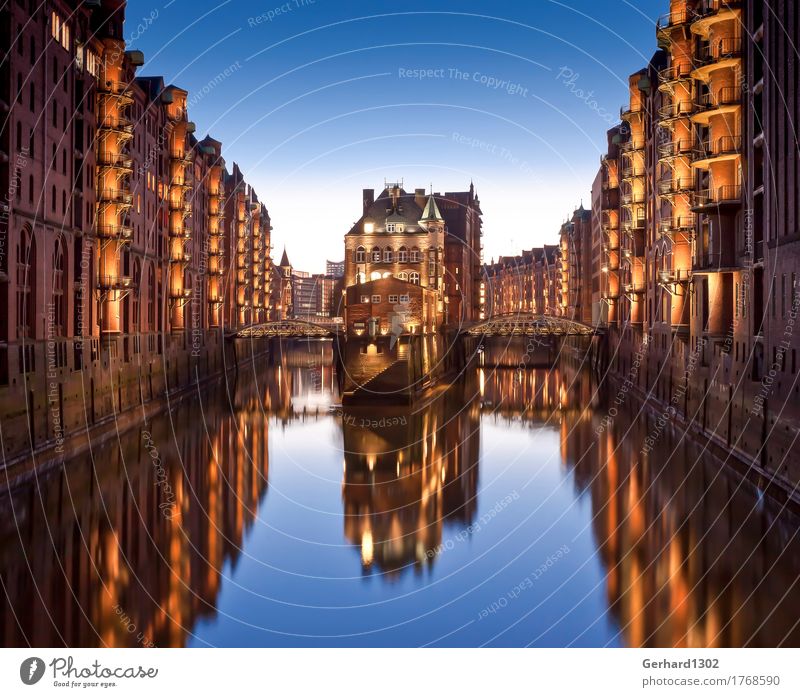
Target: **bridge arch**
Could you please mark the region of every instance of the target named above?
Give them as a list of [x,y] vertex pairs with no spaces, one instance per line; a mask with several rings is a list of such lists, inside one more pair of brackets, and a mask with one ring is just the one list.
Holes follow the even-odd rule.
[[229,336],[235,338],[332,338],[338,335],[342,330],[342,323],[328,322],[323,319],[315,322],[297,319],[288,319],[250,325],[233,332]]
[[588,325],[565,318],[538,314],[513,313],[494,316],[475,325],[466,330],[467,335],[474,336],[592,336],[600,332],[600,328]]

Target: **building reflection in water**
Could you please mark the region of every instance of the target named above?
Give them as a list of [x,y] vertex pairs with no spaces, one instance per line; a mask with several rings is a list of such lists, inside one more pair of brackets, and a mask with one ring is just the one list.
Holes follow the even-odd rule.
[[[292,429],[305,419],[341,419],[344,466],[342,485],[345,566],[376,577],[386,598],[398,579],[409,579],[424,593],[425,569],[434,572],[439,547],[452,531],[466,529],[478,515],[482,423],[506,421],[537,428],[545,424],[559,431],[559,452],[545,453],[574,485],[574,498],[592,502],[582,523],[594,531],[594,549],[604,568],[603,594],[623,644],[635,646],[681,646],[798,645],[800,555],[797,520],[677,434],[663,433],[655,450],[644,456],[640,450],[650,427],[644,418],[620,413],[608,428],[602,427],[607,408],[586,375],[565,365],[551,370],[479,369],[423,407],[331,413],[337,398],[329,345],[319,344],[284,350],[252,380],[242,371],[237,381],[205,390],[203,409],[189,401],[149,421],[147,435],[136,429],[69,462],[67,466],[17,486],[0,498],[0,582],[7,601],[0,605],[0,640],[5,645],[182,646],[201,618],[215,615],[224,578],[234,577],[247,533],[266,501],[269,476],[269,428]],[[566,592],[552,596],[555,617],[569,613],[577,600]],[[490,525],[480,535],[496,534]]]
[[474,379],[459,382],[424,406],[384,408],[377,415],[374,408],[347,408],[342,417],[344,449],[344,529],[347,540],[360,547],[363,570],[376,568],[390,579],[407,569],[421,570],[426,564],[434,562],[445,526],[454,525],[461,529],[473,523],[477,500],[479,441],[479,413]]

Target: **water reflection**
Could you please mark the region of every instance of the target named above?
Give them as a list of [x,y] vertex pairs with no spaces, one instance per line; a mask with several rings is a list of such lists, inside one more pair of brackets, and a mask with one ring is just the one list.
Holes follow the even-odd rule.
[[[798,645],[798,520],[690,443],[667,433],[648,456],[639,451],[649,429],[645,418],[621,414],[605,429],[603,400],[588,376],[565,365],[551,370],[476,369],[466,379],[412,409],[339,410],[329,344],[317,343],[287,349],[271,361],[205,391],[202,406],[191,399],[131,432],[37,479],[18,484],[0,498],[0,580],[6,601],[0,605],[0,632],[4,645],[143,646],[224,645],[417,645],[437,640],[441,645],[598,645],[679,646]],[[571,551],[499,612],[480,614],[527,578],[561,545]]]

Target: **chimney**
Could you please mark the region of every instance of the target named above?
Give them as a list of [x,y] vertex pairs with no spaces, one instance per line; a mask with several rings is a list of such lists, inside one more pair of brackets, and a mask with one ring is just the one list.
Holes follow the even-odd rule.
[[415,191],[415,202],[417,206],[424,210],[427,203],[427,199],[425,189],[416,188]]
[[374,189],[363,189],[363,214],[366,215],[368,210],[374,203]]

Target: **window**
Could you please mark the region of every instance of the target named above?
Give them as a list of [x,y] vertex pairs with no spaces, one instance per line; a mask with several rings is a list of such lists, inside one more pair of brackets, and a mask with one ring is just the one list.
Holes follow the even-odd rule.
[[387,247],[384,251],[384,262],[392,262],[393,260],[393,251],[391,247]]
[[419,262],[420,260],[420,252],[418,248],[414,247],[411,251],[410,256],[410,262],[414,263],[415,262]]
[[148,269],[148,281],[147,304],[147,313],[148,327],[149,331],[156,331],[155,321],[156,293],[156,284],[154,268],[152,262]]
[[407,294],[402,294],[404,295],[400,295],[400,302],[403,303],[408,304],[410,301],[410,296]]
[[406,263],[408,260],[408,253],[406,248],[401,246],[398,252],[398,261],[401,263]]
[[371,300],[371,302],[376,304],[381,302],[381,295],[372,295]]
[[370,302],[370,300],[369,296],[363,295],[361,297],[361,303],[365,304]]
[[355,259],[356,263],[364,263],[366,260],[366,252],[363,246],[359,246],[355,253]]
[[364,225],[364,231],[366,234],[370,234],[374,232],[374,223],[369,222],[365,222]]
[[398,279],[407,282],[408,280],[408,273],[403,271],[398,274]]
[[420,276],[418,272],[411,272],[409,275],[409,280],[412,284],[419,285],[420,283]]
[[65,253],[63,244],[61,240],[57,240],[55,246],[53,262],[53,284],[52,289],[53,301],[53,324],[52,331],[55,336],[60,337],[65,336],[66,322],[65,293],[66,277],[64,272],[65,266]]
[[397,294],[391,294],[388,296],[389,302],[389,303],[394,304],[398,303],[399,297]]
[[386,232],[389,233],[394,233],[396,230],[396,225],[393,223],[387,223],[386,228]]
[[17,311],[17,338],[33,338],[33,331],[36,313],[34,305],[35,294],[31,292],[36,285],[35,241],[29,228],[25,227],[23,231],[17,250],[17,287],[16,291]]
[[371,257],[373,262],[380,262],[382,257],[381,251],[379,247],[373,247]]

